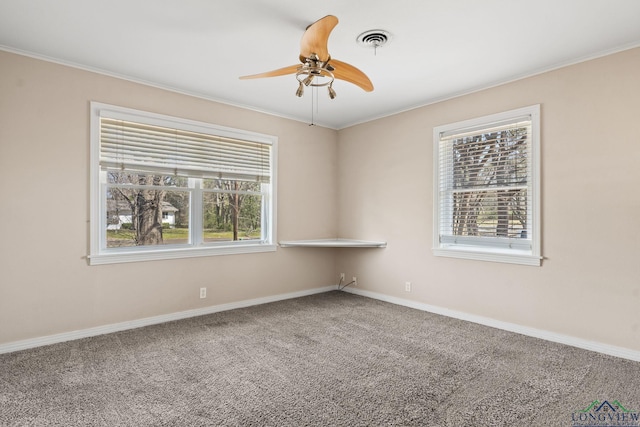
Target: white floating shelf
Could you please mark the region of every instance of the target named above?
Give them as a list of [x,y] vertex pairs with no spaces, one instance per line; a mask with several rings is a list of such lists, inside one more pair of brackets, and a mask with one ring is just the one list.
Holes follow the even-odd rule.
[[284,241],[280,241],[279,244],[282,247],[305,247],[346,248],[385,248],[387,243],[383,241],[371,241],[347,239],[341,239],[322,239],[304,240]]

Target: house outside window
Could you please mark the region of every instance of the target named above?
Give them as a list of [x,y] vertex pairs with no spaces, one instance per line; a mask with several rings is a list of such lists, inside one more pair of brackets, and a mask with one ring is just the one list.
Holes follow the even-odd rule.
[[91,244],[90,265],[98,264],[269,251],[275,250],[275,165],[277,142],[276,137],[98,103],[91,103]]
[[506,112],[441,126],[434,128],[434,255],[540,266],[541,261],[540,241],[539,138],[540,106],[536,105]]

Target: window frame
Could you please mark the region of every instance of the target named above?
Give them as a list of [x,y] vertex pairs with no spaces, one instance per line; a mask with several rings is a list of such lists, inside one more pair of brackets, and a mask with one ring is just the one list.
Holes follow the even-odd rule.
[[[433,238],[433,254],[437,256],[527,265],[540,267],[542,258],[541,253],[540,169],[540,104],[530,106],[434,127],[433,132],[433,199],[434,203]],[[503,239],[479,238],[460,236],[453,241],[441,237],[441,226],[447,214],[441,210],[440,152],[442,145],[442,135],[473,130],[480,134],[483,129],[491,127],[498,123],[507,122],[523,116],[529,116],[531,120],[531,135],[529,147],[530,163],[530,194],[531,230],[530,248],[525,250],[521,247],[513,248],[509,245],[505,245]]]
[[[95,265],[198,257],[207,256],[269,252],[276,251],[276,225],[277,154],[278,138],[274,136],[187,119],[96,102],[90,102],[90,253],[87,258],[90,265]],[[270,183],[263,194],[263,206],[261,222],[262,239],[258,240],[231,241],[204,243],[201,238],[187,244],[127,247],[123,248],[106,248],[107,213],[106,183],[102,182],[100,161],[100,117],[115,118],[147,124],[199,132],[221,137],[230,137],[269,145],[271,156],[271,172]],[[202,190],[198,184],[189,190],[192,197],[189,216],[189,231],[195,235],[201,235],[203,230],[202,205]]]

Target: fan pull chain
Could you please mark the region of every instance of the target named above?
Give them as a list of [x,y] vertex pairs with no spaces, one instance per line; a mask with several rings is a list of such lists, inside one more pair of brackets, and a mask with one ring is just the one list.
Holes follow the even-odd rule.
[[308,126],[315,126],[314,119],[314,105],[317,109],[317,104],[316,106],[317,101],[316,97],[317,87],[312,87],[311,94],[311,122]]

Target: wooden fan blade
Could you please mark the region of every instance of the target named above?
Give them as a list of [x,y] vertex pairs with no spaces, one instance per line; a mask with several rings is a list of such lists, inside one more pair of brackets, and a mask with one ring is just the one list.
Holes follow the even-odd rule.
[[369,92],[373,91],[373,85],[367,75],[357,68],[344,62],[333,59],[329,63],[334,69],[332,72],[335,78],[349,82],[354,84]]
[[257,74],[253,75],[241,76],[240,79],[249,79],[282,76],[282,75],[295,74],[301,66],[299,65],[293,65],[290,66],[271,71]]
[[331,32],[338,23],[338,18],[332,15],[327,15],[307,27],[301,41],[300,61],[304,63],[312,54],[316,54],[321,62],[326,62],[330,57],[328,50],[328,39]]

